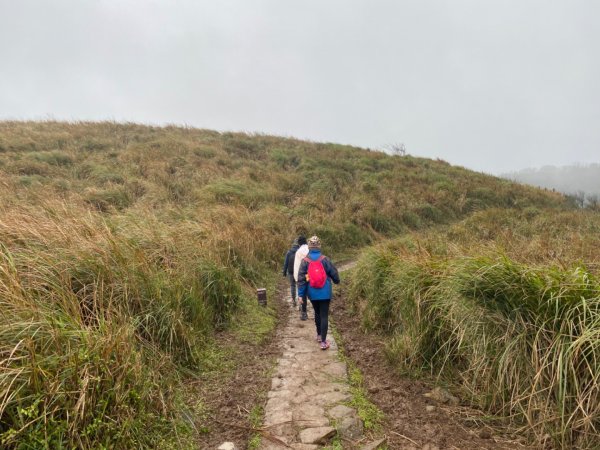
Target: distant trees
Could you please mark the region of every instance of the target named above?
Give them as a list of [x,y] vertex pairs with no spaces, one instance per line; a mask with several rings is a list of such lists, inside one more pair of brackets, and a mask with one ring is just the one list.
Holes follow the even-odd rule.
[[573,205],[581,209],[585,208],[597,211],[600,211],[600,196],[594,193],[592,194],[587,194],[583,191],[580,190],[575,193],[567,194],[565,195]]
[[587,208],[596,210],[600,210],[600,164],[591,164],[587,165],[576,165],[560,167],[551,166],[547,166],[537,169],[526,169],[516,172],[504,174],[503,177],[519,182],[532,185],[556,190],[566,195],[573,205],[579,208]]
[[586,207],[595,211],[600,211],[600,196],[597,194],[591,194],[586,196]]
[[391,143],[393,144],[388,144],[384,146],[384,151],[394,156],[405,156],[406,154],[406,147],[404,143]]

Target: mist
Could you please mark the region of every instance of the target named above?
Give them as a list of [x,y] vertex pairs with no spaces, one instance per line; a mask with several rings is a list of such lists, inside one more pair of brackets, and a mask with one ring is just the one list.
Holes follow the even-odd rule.
[[442,159],[472,169],[497,174],[529,167],[597,163],[600,140],[600,26],[600,3],[587,1],[509,0],[482,1],[470,0],[379,0],[283,2],[279,0],[153,1],[0,0],[0,119],[116,120],[155,124],[182,124],[204,128],[265,133],[378,148],[403,142],[411,155]]
[[589,165],[576,165],[560,167],[550,166],[546,166],[536,169],[527,169],[502,175],[506,178],[523,183],[545,188],[552,189],[567,194],[583,194],[586,196],[600,196],[600,164],[591,164]]

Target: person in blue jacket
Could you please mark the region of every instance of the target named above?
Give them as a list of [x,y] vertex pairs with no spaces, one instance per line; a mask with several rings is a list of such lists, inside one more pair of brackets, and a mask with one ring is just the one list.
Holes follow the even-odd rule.
[[308,241],[309,252],[307,257],[303,260],[300,266],[298,278],[298,294],[300,298],[306,295],[311,302],[314,310],[317,339],[320,344],[322,350],[328,349],[330,345],[326,338],[328,330],[328,318],[330,302],[332,298],[332,283],[339,284],[340,280],[337,269],[333,264],[328,257],[322,257],[321,262],[327,277],[325,284],[322,288],[312,287],[307,279],[308,269],[310,261],[318,261],[321,257],[321,240],[316,236],[312,236]]

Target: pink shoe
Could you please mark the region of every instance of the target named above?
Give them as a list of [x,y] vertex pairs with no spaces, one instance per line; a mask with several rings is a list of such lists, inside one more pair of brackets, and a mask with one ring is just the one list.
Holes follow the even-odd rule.
[[320,335],[317,334],[316,336],[316,340],[319,344],[321,342],[321,338]]
[[322,350],[325,350],[329,348],[330,346],[329,342],[327,340],[322,342],[321,343],[320,345]]

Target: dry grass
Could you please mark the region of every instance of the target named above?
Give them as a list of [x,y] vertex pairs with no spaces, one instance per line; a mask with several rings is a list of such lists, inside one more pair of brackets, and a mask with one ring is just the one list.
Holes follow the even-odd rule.
[[224,133],[180,127],[156,127],[111,123],[0,122],[0,392],[0,440],[3,447],[145,448],[192,445],[193,434],[179,413],[180,380],[203,369],[203,351],[217,329],[226,327],[255,287],[270,282],[271,272],[280,270],[280,260],[291,239],[300,233],[321,235],[328,253],[341,258],[369,243],[411,230],[446,224],[491,207],[523,211],[526,207],[563,209],[567,206],[563,197],[433,161],[411,157],[394,157],[347,146],[313,143],[268,136]]
[[600,243],[597,236],[600,219],[598,213],[577,211],[552,214],[541,212],[523,215],[497,210],[482,213],[446,230],[405,238],[368,251],[360,258],[353,280],[352,297],[355,307],[363,311],[363,325],[367,328],[381,330],[388,334],[388,354],[393,362],[405,370],[425,370],[461,386],[464,396],[493,413],[503,415],[528,432],[541,444],[549,439],[559,448],[596,448],[600,427],[600,284],[597,279]]

